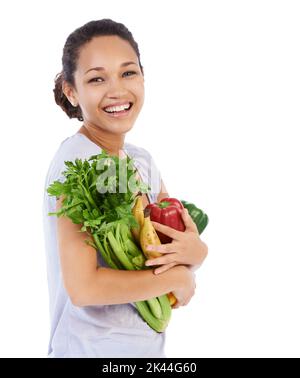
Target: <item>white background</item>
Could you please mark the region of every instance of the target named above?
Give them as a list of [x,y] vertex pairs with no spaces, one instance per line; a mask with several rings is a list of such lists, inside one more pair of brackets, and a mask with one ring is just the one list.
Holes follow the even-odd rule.
[[300,327],[299,275],[300,265],[299,216],[300,212],[299,149],[300,56],[299,51],[300,23],[299,1],[137,1],[13,1],[0,2],[1,63],[1,221],[0,296],[1,300],[0,357],[46,357],[49,332],[48,297],[42,223],[42,205],[45,175],[51,159],[62,140],[77,131],[81,123],[76,120],[70,120],[55,103],[52,92],[55,76],[61,69],[62,48],[67,37],[74,29],[91,20],[109,18],[126,25],[138,43],[145,72],[145,103],[133,130],[127,135],[127,141],[142,146],[150,151],[161,171],[170,195],[193,202],[206,211],[211,221],[202,236],[209,247],[209,256],[197,273],[197,292],[188,306],[173,311],[173,318],[168,328],[166,351],[169,357],[300,357]]

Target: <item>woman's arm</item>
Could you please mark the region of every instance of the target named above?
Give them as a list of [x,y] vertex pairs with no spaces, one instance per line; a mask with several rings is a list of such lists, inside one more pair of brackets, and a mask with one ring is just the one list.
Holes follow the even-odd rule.
[[[69,218],[62,216],[57,219],[57,227],[60,258],[62,273],[64,284],[73,304],[80,306],[107,304],[117,304],[133,302],[144,300],[178,290],[182,291],[177,294],[182,296],[183,303],[186,296],[190,295],[192,284],[191,275],[186,268],[182,266],[175,267],[162,275],[154,275],[152,270],[133,271],[121,270],[117,270],[104,267],[99,267],[97,261],[97,251],[83,241],[89,237],[87,233],[79,232],[81,225],[74,224]],[[58,199],[56,206],[56,211],[60,209],[62,199]]]

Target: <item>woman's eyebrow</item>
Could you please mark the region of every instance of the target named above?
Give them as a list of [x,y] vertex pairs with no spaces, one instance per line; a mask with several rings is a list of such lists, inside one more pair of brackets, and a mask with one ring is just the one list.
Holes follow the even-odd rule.
[[[96,67],[88,69],[85,73],[86,75],[89,71],[93,70],[100,71],[102,71],[106,69],[103,67]],[[127,62],[125,62],[120,65],[120,67],[124,67],[127,66],[131,64],[133,64],[138,65],[135,62],[131,61]]]

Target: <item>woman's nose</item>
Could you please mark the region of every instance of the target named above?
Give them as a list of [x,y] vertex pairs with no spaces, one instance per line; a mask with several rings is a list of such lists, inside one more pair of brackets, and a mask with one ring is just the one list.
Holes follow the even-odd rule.
[[107,96],[110,97],[121,97],[127,94],[127,91],[123,82],[119,79],[111,79],[107,90]]

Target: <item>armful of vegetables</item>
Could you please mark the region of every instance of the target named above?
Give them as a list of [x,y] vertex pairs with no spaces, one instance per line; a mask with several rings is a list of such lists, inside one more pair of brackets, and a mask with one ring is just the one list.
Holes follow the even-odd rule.
[[[103,149],[100,154],[92,156],[87,160],[77,159],[73,162],[65,161],[66,170],[62,173],[66,178],[65,182],[55,181],[47,188],[48,195],[58,197],[63,196],[62,206],[59,211],[50,213],[48,215],[67,216],[74,224],[81,224],[81,232],[86,232],[92,236],[92,241],[87,239],[86,243],[92,246],[101,255],[108,266],[114,269],[139,270],[151,268],[145,266],[145,257],[157,257],[154,252],[150,252],[145,249],[147,245],[161,242],[151,222],[149,209],[146,209],[146,217],[142,205],[141,196],[136,196],[136,192],[145,193],[149,192],[149,187],[141,182],[135,179],[137,170],[134,166],[134,160],[128,157],[121,159],[116,156],[110,156]],[[172,293],[168,294],[135,303],[138,312],[151,328],[158,332],[164,332],[171,318],[171,306],[176,300]],[[199,230],[203,231],[207,223],[207,219],[203,220],[203,213],[192,204],[182,201],[187,206],[191,216],[199,222]],[[175,228],[180,226],[181,219],[175,217],[176,211],[173,216],[166,217],[171,221],[167,224]],[[136,186],[134,192],[132,189],[132,181],[136,181]],[[162,207],[168,208],[168,204],[164,203]],[[183,206],[177,199],[178,203],[177,206]],[[167,203],[171,199],[164,199]]]
[[[74,224],[81,224],[81,232],[86,232],[92,236],[92,241],[87,239],[86,243],[92,246],[101,255],[108,266],[114,269],[139,270],[149,268],[145,266],[145,257],[140,247],[133,239],[131,229],[138,225],[132,210],[137,195],[131,190],[135,181],[136,191],[141,193],[149,191],[149,187],[136,179],[136,169],[133,164],[133,160],[128,157],[121,159],[115,156],[109,156],[103,149],[100,154],[92,156],[87,160],[75,159],[75,162],[65,161],[66,170],[62,173],[66,178],[65,182],[55,181],[47,188],[48,195],[58,197],[63,196],[62,206],[59,211],[50,213],[48,215],[67,216]],[[169,323],[171,316],[171,306],[167,294],[135,303],[138,312],[151,328],[158,332],[163,332]]]

